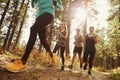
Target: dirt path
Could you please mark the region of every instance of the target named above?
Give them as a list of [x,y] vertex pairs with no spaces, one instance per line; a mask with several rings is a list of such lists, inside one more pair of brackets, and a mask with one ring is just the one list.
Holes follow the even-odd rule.
[[2,68],[0,70],[0,80],[108,80],[108,75],[100,72],[93,72],[92,77],[88,77],[87,72],[80,70],[81,71],[77,70],[71,70],[73,71],[69,70],[71,69],[65,68],[65,71],[60,71],[60,67],[51,67],[53,68],[46,67],[42,67],[38,69],[35,69],[29,68],[23,72],[17,73],[13,73],[9,72]]
[[69,68],[65,68],[65,70],[63,71],[60,70],[60,67],[46,67],[45,65],[43,66],[39,66],[36,68],[34,64],[31,62],[33,64],[29,64],[28,68],[23,72],[17,73],[13,73],[6,71],[3,67],[4,64],[5,66],[6,62],[7,62],[11,59],[7,57],[9,56],[8,55],[10,56],[8,57],[15,57],[11,55],[12,54],[4,54],[0,55],[0,80],[110,80],[108,79],[109,75],[101,72],[97,72],[93,71],[92,73],[92,77],[89,77],[87,73],[87,71],[79,70],[70,70]]

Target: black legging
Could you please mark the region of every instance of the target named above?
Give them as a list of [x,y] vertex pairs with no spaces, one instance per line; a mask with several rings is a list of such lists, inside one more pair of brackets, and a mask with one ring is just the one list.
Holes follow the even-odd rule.
[[49,13],[45,13],[43,14],[39,17],[37,18],[35,23],[33,25],[30,30],[30,35],[26,48],[25,52],[21,60],[22,60],[23,64],[26,64],[27,60],[32,49],[34,45],[36,40],[37,34],[38,33],[40,40],[42,44],[46,50],[48,53],[49,51],[50,56],[53,57],[50,47],[47,42],[46,39],[46,26],[52,22],[53,20],[53,15],[52,15]]
[[89,68],[92,68],[94,56],[95,56],[95,50],[89,50],[85,49],[83,57],[83,63],[84,61],[87,65],[87,60],[89,55]]
[[60,47],[61,51],[60,49],[60,55],[62,60],[62,64],[63,66],[65,61],[64,56],[65,46],[60,46],[57,44],[56,44],[54,49],[53,52],[53,53],[57,53],[56,52]]

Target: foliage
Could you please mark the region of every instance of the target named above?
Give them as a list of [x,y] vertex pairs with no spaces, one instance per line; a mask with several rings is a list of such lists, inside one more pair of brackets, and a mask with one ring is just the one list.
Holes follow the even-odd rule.
[[110,80],[120,80],[120,68],[117,68],[116,70],[115,68],[110,76]]
[[120,57],[120,54],[119,56],[120,50],[120,14],[119,16],[120,12],[120,0],[108,0],[111,2],[112,6],[112,12],[111,10],[112,13],[108,20],[109,22],[109,31],[108,32],[109,42],[112,47],[110,48],[114,51],[111,53],[117,55],[117,60],[118,58],[117,62],[118,60],[118,67],[120,64],[120,59],[119,61]]
[[8,0],[0,0],[0,3],[4,3]]

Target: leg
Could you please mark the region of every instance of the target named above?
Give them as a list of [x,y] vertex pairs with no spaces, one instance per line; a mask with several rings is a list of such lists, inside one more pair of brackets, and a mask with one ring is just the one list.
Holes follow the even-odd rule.
[[83,62],[85,63],[84,68],[85,71],[87,67],[87,61],[89,53],[89,51],[85,49],[83,57]]
[[74,52],[73,55],[71,66],[73,66],[74,60],[76,56],[76,52]]
[[45,29],[41,31],[38,33],[40,40],[41,43],[44,47],[51,57],[53,57],[53,55],[50,49],[50,47],[47,42],[46,39],[46,27]]
[[83,61],[81,56],[82,52],[82,47],[79,47],[78,52],[78,54],[80,62],[80,68],[82,68],[82,65]]
[[53,18],[53,16],[48,13],[45,13],[39,17],[36,21],[34,25],[31,27],[30,31],[30,35],[26,48],[25,52],[21,60],[22,60],[23,64],[26,64],[27,60],[32,49],[35,43],[38,31],[39,32],[40,31],[46,26],[50,23],[52,22]]
[[14,72],[18,72],[24,69],[25,69],[26,66],[25,65],[29,56],[32,49],[36,40],[37,34],[39,32],[43,30],[44,30],[45,26],[46,26],[50,23],[52,22],[53,18],[53,16],[52,15],[48,13],[46,13],[42,14],[36,21],[35,24],[31,27],[30,31],[30,35],[26,48],[25,52],[23,56],[20,61],[14,61],[11,65],[7,65],[6,68],[8,70]]
[[32,49],[34,45],[36,40],[37,34],[34,30],[33,27],[36,25],[33,25],[30,30],[30,35],[26,48],[25,52],[21,60],[22,60],[23,64],[26,64],[27,60]]
[[93,66],[93,61],[95,54],[95,50],[91,51],[90,51],[89,64],[89,69],[88,73],[91,74],[92,64]]
[[[26,66],[25,65],[29,56],[30,53],[32,49],[35,42],[37,36],[37,32],[36,32],[34,27],[38,26],[37,25],[37,22],[35,22],[35,24],[31,27],[30,31],[30,35],[26,48],[25,52],[21,60],[22,61],[14,61],[13,64],[5,66],[7,67],[5,68],[9,71],[14,72],[18,72],[24,70]],[[16,65],[17,65],[17,66],[16,67]]]
[[56,44],[54,48],[53,53],[57,53],[56,52],[59,48],[58,44]]
[[65,63],[64,55],[65,47],[61,46],[61,56],[62,62],[62,66],[61,70],[64,70],[64,61]]
[[72,62],[71,63],[70,68],[72,68],[73,67],[74,59],[76,56],[77,51],[77,47],[74,47],[73,54]]

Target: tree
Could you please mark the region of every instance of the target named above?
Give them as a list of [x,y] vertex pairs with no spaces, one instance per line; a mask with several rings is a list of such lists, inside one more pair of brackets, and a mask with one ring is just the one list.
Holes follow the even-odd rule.
[[1,18],[0,23],[0,28],[2,24],[5,17],[7,11],[9,7],[10,1],[11,0],[8,0],[6,3],[6,5],[4,9],[4,11]]
[[[26,5],[24,6],[23,7],[24,1],[25,0],[23,0],[21,5],[20,10],[21,13],[24,12],[23,15],[22,14],[20,15],[23,16],[21,22],[20,23],[20,27],[18,31],[17,38],[16,36],[15,46],[18,44],[21,33],[23,26],[26,16],[28,8],[29,0],[28,1]],[[22,12],[22,10],[23,10],[23,11]]]
[[[8,43],[9,35],[10,35],[10,32],[13,26],[13,23],[15,20],[16,17],[15,17],[15,14],[17,9],[17,6],[18,6],[18,2],[15,2],[15,3],[13,7],[14,7],[14,11],[13,11],[12,20],[10,22],[9,26],[8,26],[8,29],[5,40],[4,40],[3,49],[5,49],[7,44]],[[18,16],[16,15],[16,16]]]
[[[18,3],[19,1],[16,0],[14,1],[15,4],[14,6],[15,6],[14,14],[13,15],[14,16],[11,22],[12,22],[10,26],[12,28],[12,31],[9,38],[8,43],[7,43],[6,50],[9,51],[9,48],[10,48],[11,42],[12,42],[13,36],[16,29],[16,27],[18,23],[18,20],[17,19],[19,18],[17,17],[19,13],[17,10],[18,7]],[[12,27],[11,26],[12,26]]]
[[119,67],[120,65],[120,37],[119,39],[120,35],[120,14],[119,16],[120,12],[120,0],[109,0],[112,6],[113,6],[112,9],[114,9],[110,11],[112,11],[112,14],[108,19],[110,27],[109,36],[110,39],[108,40],[113,43],[110,44],[114,47],[114,51],[117,55],[117,63]]

